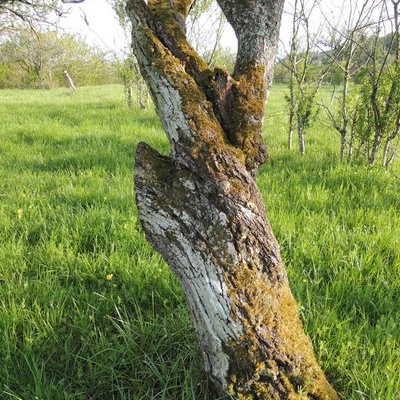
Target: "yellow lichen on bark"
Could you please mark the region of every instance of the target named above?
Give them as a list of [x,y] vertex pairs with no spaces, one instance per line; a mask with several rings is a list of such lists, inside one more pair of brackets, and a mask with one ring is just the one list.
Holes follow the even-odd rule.
[[185,18],[186,18],[189,13],[191,7],[195,1],[196,0],[148,0],[148,4],[160,7],[164,6],[169,8],[180,14]]
[[151,10],[152,19],[152,23],[156,32],[160,39],[164,41],[164,45],[171,51],[173,55],[186,64],[186,68],[198,84],[203,82],[202,87],[210,79],[212,72],[207,64],[187,42],[184,23],[181,20],[186,18],[188,10],[193,2],[189,1],[176,1],[174,6],[170,1],[162,0],[153,0],[150,5],[149,9]]
[[[171,84],[181,93],[183,109],[188,121],[200,133],[205,126],[208,138],[220,137],[222,141],[212,140],[216,146],[215,152],[221,151],[221,146],[233,153],[249,170],[254,171],[266,160],[266,149],[262,139],[261,131],[265,101],[265,84],[263,79],[265,74],[262,66],[252,67],[250,61],[246,72],[235,81],[225,72],[231,83],[225,93],[217,93],[218,89],[216,85],[216,72],[211,70],[204,61],[191,47],[187,42],[184,30],[176,17],[177,9],[187,9],[191,4],[190,0],[172,3],[166,0],[150,0],[149,5],[148,26],[140,28],[146,31],[148,51],[146,57],[152,60],[152,64],[160,76],[165,76]],[[219,119],[220,103],[225,101],[227,125]],[[204,152],[204,143],[200,143],[200,152]]]
[[187,15],[188,16],[190,9],[195,1],[196,0],[173,0],[173,3],[178,13],[182,15],[182,17],[186,19]]
[[[234,78],[221,68],[211,70],[186,41],[184,23],[191,0],[149,0],[147,4],[143,1],[130,0],[134,34],[134,48],[143,74],[148,84],[173,150],[170,158],[163,158],[142,146],[138,147],[138,187],[141,220],[148,224],[147,232],[172,264],[181,268],[183,259],[188,261],[179,275],[184,281],[188,271],[194,269],[192,278],[185,281],[183,285],[192,296],[200,286],[208,290],[192,303],[208,311],[194,315],[195,324],[201,325],[204,350],[212,378],[220,390],[228,389],[238,400],[299,399],[338,400],[337,396],[327,382],[313,355],[312,347],[303,330],[281,260],[278,246],[266,218],[261,196],[254,179],[256,169],[266,160],[266,151],[262,138],[262,126],[267,89],[265,81],[266,67],[255,60],[243,63]],[[213,328],[222,325],[217,337]],[[153,197],[151,209],[148,197]]]
[[234,145],[240,148],[246,155],[246,166],[249,171],[257,168],[267,161],[267,151],[262,136],[262,128],[265,111],[266,94],[265,71],[265,67],[261,65],[253,65],[250,60],[246,67],[244,73],[239,76],[232,88],[234,101],[232,107],[232,115],[230,136]]
[[[338,396],[329,384],[315,358],[311,343],[305,334],[297,310],[297,306],[285,276],[276,281],[267,274],[260,272],[261,265],[257,265],[257,257],[253,257],[252,264],[243,263],[232,269],[225,275],[229,293],[232,300],[232,315],[240,321],[244,330],[241,338],[232,342],[226,350],[231,359],[230,366],[229,391],[239,399],[246,400],[256,399],[260,400],[279,399],[282,393],[290,394],[286,399],[297,400],[309,399],[330,400],[338,400]],[[276,268],[284,268],[281,264]]]

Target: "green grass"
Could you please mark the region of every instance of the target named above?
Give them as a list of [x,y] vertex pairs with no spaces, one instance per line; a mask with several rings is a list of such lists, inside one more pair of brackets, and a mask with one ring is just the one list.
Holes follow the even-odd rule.
[[[179,284],[162,260],[147,244],[140,230],[134,203],[132,175],[135,147],[139,141],[145,140],[163,152],[168,151],[168,144],[153,110],[129,112],[124,106],[122,87],[82,88],[75,96],[65,89],[50,91],[0,91],[0,400],[114,399],[217,400],[202,370],[202,362]],[[345,399],[400,400],[400,206],[398,164],[389,171],[339,163],[337,159],[339,140],[322,121],[308,134],[308,156],[301,157],[286,150],[284,89],[276,87],[271,96],[266,124],[266,139],[270,148],[270,161],[260,172],[259,183],[275,233],[281,245],[291,282],[307,332],[311,338],[317,355],[331,381]]]

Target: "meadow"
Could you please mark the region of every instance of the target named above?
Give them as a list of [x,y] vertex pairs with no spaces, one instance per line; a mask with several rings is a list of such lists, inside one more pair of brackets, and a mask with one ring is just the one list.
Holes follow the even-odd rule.
[[[75,95],[65,88],[48,91],[0,91],[0,400],[148,400],[218,400],[204,373],[201,357],[179,283],[162,260],[146,242],[140,228],[134,202],[132,172],[136,144],[144,140],[164,153],[168,153],[168,145],[154,110],[129,110],[125,107],[122,86],[82,87]],[[260,171],[258,182],[264,197],[269,218],[282,249],[291,284],[305,328],[314,345],[315,352],[329,379],[345,400],[400,400],[400,218],[399,161],[388,170],[338,162],[339,139],[321,119],[307,136],[307,156],[286,150],[284,87],[275,86],[270,98],[264,137],[269,147],[270,160]]]

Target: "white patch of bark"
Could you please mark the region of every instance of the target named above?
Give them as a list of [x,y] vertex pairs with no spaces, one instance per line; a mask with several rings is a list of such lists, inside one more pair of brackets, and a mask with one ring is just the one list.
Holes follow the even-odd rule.
[[[167,252],[172,258],[167,260],[181,281],[191,313],[195,322],[195,326],[205,358],[206,369],[221,389],[226,389],[229,360],[223,349],[223,343],[227,343],[231,340],[238,340],[243,331],[242,326],[232,319],[230,298],[221,268],[210,254],[202,249],[202,244],[197,245],[193,243],[181,229],[182,224],[189,227],[192,222],[189,215],[183,213],[179,210],[171,210],[167,212],[159,209],[155,210],[149,199],[141,198],[141,205],[140,209],[141,219],[147,230],[159,236],[158,241],[168,246]],[[238,260],[233,243],[227,243],[229,254],[233,260]],[[225,213],[219,213],[217,223],[227,228],[227,219]],[[180,215],[181,222],[172,219],[170,215]]]
[[154,75],[151,80],[151,81],[155,86],[152,91],[154,102],[162,106],[157,107],[164,129],[171,143],[172,150],[174,147],[172,142],[178,142],[182,137],[183,132],[185,138],[193,142],[196,135],[194,131],[189,128],[187,121],[182,111],[182,99],[178,90],[172,87],[170,83],[165,78],[161,77],[149,68],[149,74]]

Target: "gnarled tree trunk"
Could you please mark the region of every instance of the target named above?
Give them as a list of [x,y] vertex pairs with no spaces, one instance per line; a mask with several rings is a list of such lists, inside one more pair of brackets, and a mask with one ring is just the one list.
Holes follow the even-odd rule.
[[218,389],[241,399],[339,399],[326,380],[314,357],[311,345],[304,333],[290,289],[278,246],[265,215],[265,209],[255,178],[258,167],[266,161],[266,150],[261,135],[264,107],[272,75],[283,0],[219,0],[219,4],[237,34],[239,46],[235,70],[232,76],[219,67],[211,71],[205,63],[189,46],[185,37],[185,19],[194,0],[130,0],[127,9],[133,24],[133,43],[134,51],[171,145],[170,157],[162,156],[145,144],[139,144],[136,157],[135,176],[137,204],[141,221],[148,240],[162,255],[181,281],[203,352],[206,368]]

